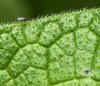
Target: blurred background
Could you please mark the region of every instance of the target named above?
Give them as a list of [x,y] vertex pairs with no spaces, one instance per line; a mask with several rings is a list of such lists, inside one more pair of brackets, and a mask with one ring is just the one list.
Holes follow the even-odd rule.
[[0,0],[0,23],[4,23],[17,21],[16,20],[17,17],[22,17],[35,18],[47,15],[47,14],[51,15],[49,14],[55,13],[59,13],[63,11],[75,10],[76,9],[89,8],[98,7],[96,8],[100,7],[100,0]]

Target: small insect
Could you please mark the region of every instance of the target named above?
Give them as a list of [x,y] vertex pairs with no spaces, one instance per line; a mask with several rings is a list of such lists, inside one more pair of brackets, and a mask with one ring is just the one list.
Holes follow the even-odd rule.
[[31,18],[19,17],[15,20],[20,21],[24,21],[31,20]]
[[82,71],[82,75],[86,77],[91,76],[91,72],[92,74],[91,70],[87,69],[86,69]]

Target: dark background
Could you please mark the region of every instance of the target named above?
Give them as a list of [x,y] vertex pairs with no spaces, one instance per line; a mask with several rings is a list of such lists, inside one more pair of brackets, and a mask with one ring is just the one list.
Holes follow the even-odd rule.
[[49,15],[53,13],[53,14],[56,13],[61,13],[62,11],[66,11],[79,9],[86,8],[91,8],[98,7],[96,8],[100,7],[100,0],[0,0],[0,23],[4,23],[17,21],[16,20],[17,17],[22,17],[35,18],[47,15],[47,14]]

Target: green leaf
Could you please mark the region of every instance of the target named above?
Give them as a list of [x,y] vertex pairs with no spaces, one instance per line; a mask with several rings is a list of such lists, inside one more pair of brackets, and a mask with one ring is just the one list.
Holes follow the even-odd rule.
[[0,86],[100,86],[100,8],[95,8],[93,9],[84,9],[80,11],[76,11],[63,13],[55,15],[47,16],[34,20],[32,20],[24,22],[18,22],[10,24],[6,24],[0,25]]

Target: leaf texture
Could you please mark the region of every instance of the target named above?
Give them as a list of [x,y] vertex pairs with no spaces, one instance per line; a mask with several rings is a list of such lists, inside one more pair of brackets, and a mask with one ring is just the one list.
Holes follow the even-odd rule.
[[100,8],[95,8],[93,9],[84,9],[81,11],[76,11],[63,13],[55,15],[47,16],[34,20],[30,20],[30,21],[7,24],[0,25],[0,86],[100,86]]

